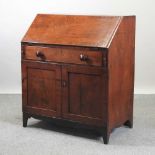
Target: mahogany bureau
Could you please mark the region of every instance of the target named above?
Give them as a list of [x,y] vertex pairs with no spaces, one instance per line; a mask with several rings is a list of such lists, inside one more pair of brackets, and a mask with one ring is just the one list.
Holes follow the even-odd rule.
[[89,16],[67,15],[58,15],[38,14],[24,37],[21,43],[22,61],[22,98],[23,126],[26,127],[27,125],[28,118],[32,117],[42,119],[48,118],[58,121],[67,121],[88,126],[100,132],[103,137],[104,143],[108,143],[111,130],[122,125],[126,125],[132,128],[133,124],[133,103],[134,81],[134,62],[135,40],[135,16]]

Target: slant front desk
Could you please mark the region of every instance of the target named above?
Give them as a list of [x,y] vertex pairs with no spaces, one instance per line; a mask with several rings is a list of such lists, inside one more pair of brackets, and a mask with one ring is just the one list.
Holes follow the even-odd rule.
[[54,120],[60,123],[67,122],[86,126],[98,131],[103,136],[104,144],[108,143],[110,134],[113,128],[118,127],[122,125],[133,126],[133,101],[134,79],[134,67],[135,33],[135,16],[86,16],[64,15],[58,15],[38,14],[21,42],[22,62],[22,94],[23,126],[26,127],[27,125],[28,118],[32,117],[42,119],[49,119]]

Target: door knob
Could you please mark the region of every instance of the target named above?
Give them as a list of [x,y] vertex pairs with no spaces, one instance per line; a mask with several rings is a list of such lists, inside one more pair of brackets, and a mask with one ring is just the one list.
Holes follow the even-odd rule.
[[67,86],[67,82],[66,81],[62,81],[62,87],[66,87]]

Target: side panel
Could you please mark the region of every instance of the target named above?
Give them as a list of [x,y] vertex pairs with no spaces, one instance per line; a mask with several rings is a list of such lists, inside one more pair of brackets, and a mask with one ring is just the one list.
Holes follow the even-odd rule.
[[109,91],[108,89],[109,95],[108,99],[109,105],[108,109],[109,117],[109,131],[113,128],[121,125],[127,121],[130,121],[132,127],[133,117],[133,104],[134,82],[134,63],[135,41],[135,18],[134,16],[132,17],[123,17],[123,18],[115,35],[110,46],[108,54],[108,59],[109,81]]

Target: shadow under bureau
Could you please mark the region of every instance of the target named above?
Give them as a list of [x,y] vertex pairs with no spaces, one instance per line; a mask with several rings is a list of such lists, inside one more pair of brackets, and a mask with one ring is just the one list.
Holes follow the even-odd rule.
[[23,126],[26,127],[27,125],[28,118],[32,117],[42,119],[46,118],[77,123],[91,127],[101,133],[105,144],[108,143],[110,134],[113,128],[125,125],[132,127],[133,123],[133,101],[134,79],[134,56],[135,34],[135,16],[88,16],[58,15],[38,14],[21,42],[22,62],[22,99],[23,121]]

